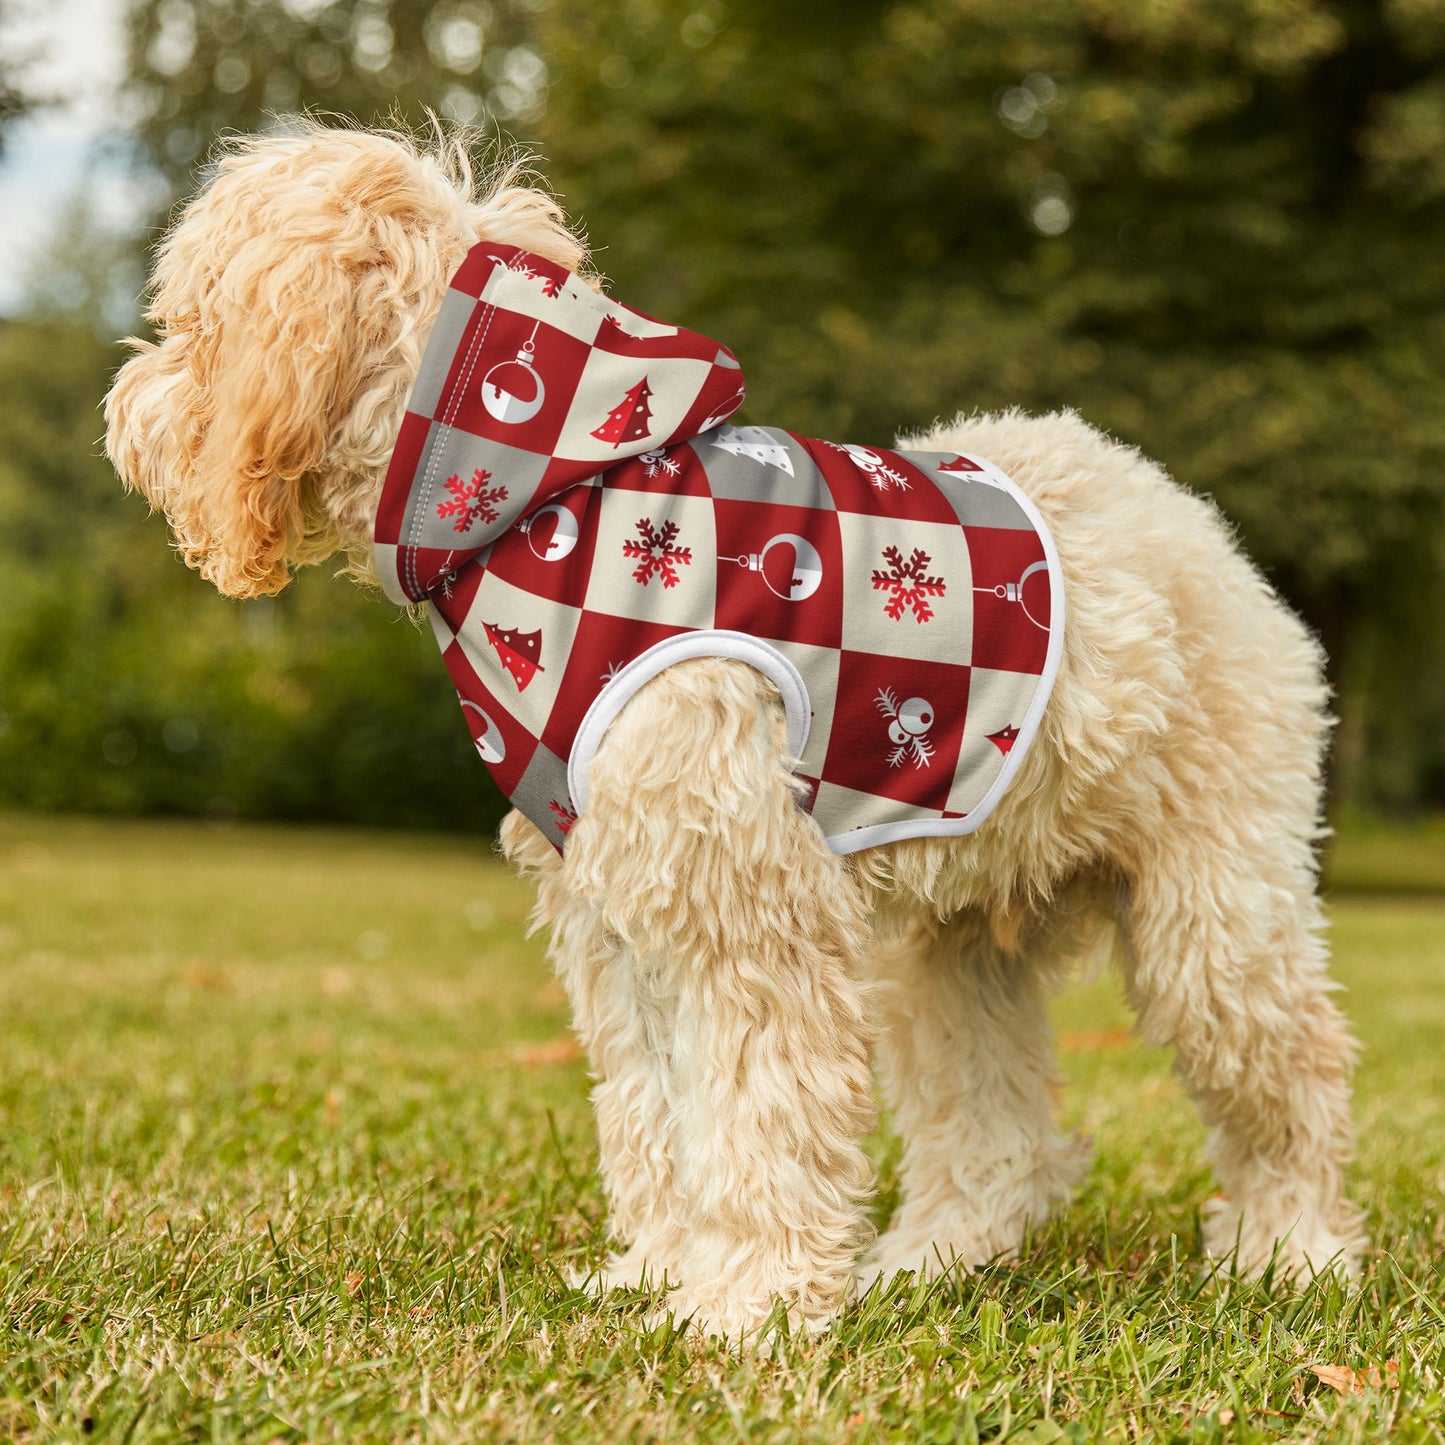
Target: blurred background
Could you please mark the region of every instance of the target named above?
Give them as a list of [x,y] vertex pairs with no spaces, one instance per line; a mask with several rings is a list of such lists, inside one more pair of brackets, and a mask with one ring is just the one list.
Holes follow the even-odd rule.
[[0,805],[42,810],[357,821],[487,831],[503,807],[475,756],[429,635],[319,567],[275,600],[223,601],[168,551],[163,523],[122,492],[101,453],[99,403],[138,319],[146,257],[171,206],[195,185],[217,133],[260,128],[303,106],[374,122],[423,123],[426,107],[531,150],[620,296],[636,307],[722,338],[742,359],[751,383],[744,418],[866,444],[964,408],[1068,406],[1159,460],[1184,484],[1215,499],[1275,585],[1325,641],[1341,720],[1331,765],[1332,805],[1339,814],[1415,814],[1445,806],[1445,5],[1436,0],[617,0],[0,0]]

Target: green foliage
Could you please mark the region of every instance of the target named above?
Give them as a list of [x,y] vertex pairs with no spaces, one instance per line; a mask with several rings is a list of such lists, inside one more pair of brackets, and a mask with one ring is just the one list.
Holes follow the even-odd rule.
[[[1445,1173],[1445,999],[1438,984],[1445,915],[1440,902],[1351,899],[1332,908],[1340,975],[1365,1048],[1356,1089],[1362,1141],[1352,1183],[1377,1244],[1360,1287],[1273,1288],[1214,1280],[1198,1257],[1198,1208],[1212,1186],[1201,1160],[1205,1133],[1161,1054],[1120,1035],[1128,1016],[1114,988],[1095,984],[1060,1000],[1064,1115],[1096,1140],[1096,1163],[1074,1203],[1026,1244],[1021,1262],[934,1287],[901,1285],[848,1310],[826,1337],[782,1342],[771,1360],[735,1356],[643,1322],[649,1297],[627,1292],[598,1303],[567,1282],[606,1248],[585,1071],[560,1048],[567,1012],[535,941],[521,936],[532,894],[471,840],[339,831],[0,818],[0,1316],[0,1436],[17,1439],[575,1441],[1035,1442],[1111,1440],[1441,1442],[1445,1397],[1438,1214]],[[1343,1398],[1319,1382],[1312,1364],[1379,1371],[1383,1387]],[[896,1169],[893,1149],[878,1141],[886,1190]]]
[[163,523],[122,492],[96,440],[112,351],[79,325],[21,323],[0,328],[0,390],[9,400],[9,447],[0,456],[0,532],[7,596],[0,622],[0,803],[47,809],[327,819],[488,830],[500,819],[503,802],[477,760],[431,640],[385,603],[313,571],[277,599],[239,605],[221,598],[180,564],[168,547]]

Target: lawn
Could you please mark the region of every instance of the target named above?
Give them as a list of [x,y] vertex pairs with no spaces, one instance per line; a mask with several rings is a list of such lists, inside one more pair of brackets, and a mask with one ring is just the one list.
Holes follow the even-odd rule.
[[[1445,1307],[1438,1261],[1445,1252],[1445,899],[1418,846],[1400,850],[1418,871],[1407,897],[1344,892],[1392,875],[1369,839],[1340,847],[1331,911],[1339,974],[1364,1050],[1357,1086],[1361,1144],[1353,1181],[1376,1243],[1361,1288],[1268,1289],[1216,1280],[1198,1259],[1198,1208],[1213,1186],[1199,1158],[1203,1134],[1159,1054],[1128,1040],[1126,1012],[1108,981],[1070,991],[1058,1004],[1067,1118],[1095,1138],[1097,1161],[1075,1204],[1033,1238],[1020,1263],[930,1288],[903,1286],[851,1309],[827,1338],[781,1343],[772,1359],[743,1358],[668,1330],[644,1331],[641,1296],[597,1302],[567,1285],[568,1270],[601,1252],[602,1219],[583,1067],[566,1039],[566,1005],[524,923],[530,896],[477,841],[403,834],[0,818],[0,1438],[146,1440],[1014,1440],[1445,1440]],[[886,1209],[893,1154],[878,1141]]]

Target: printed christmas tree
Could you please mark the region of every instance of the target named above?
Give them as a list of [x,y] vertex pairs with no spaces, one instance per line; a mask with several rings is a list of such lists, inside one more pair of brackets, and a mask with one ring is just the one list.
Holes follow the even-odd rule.
[[516,682],[519,692],[527,687],[537,673],[544,670],[538,661],[540,650],[540,630],[529,633],[499,627],[494,624],[483,622],[486,637],[496,650],[503,666]]
[[650,410],[647,404],[652,394],[645,375],[625,396],[609,414],[607,419],[590,434],[599,440],[619,446],[626,442],[645,440],[650,436]]
[[936,469],[941,472],[960,473],[977,473],[983,471],[982,467],[970,458],[961,454],[956,456],[950,461],[938,465]]

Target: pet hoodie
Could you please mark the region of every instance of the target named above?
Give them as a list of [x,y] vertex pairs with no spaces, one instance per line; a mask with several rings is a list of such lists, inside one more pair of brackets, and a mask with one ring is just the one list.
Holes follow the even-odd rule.
[[746,393],[738,361],[714,341],[623,307],[551,261],[502,243],[480,242],[454,276],[425,350],[386,478],[376,524],[376,569],[389,598],[404,606],[424,600],[478,751],[502,791],[559,848],[587,801],[588,768],[611,722],[639,687],[675,661],[709,655],[744,660],[776,684],[786,710],[788,746],[810,791],[803,802],[837,853],[905,837],[969,833],[984,820],[1014,774],[1038,727],[1062,652],[1062,597],[1056,552],[1038,512],[1003,473],[983,457],[842,445],[729,422]]

